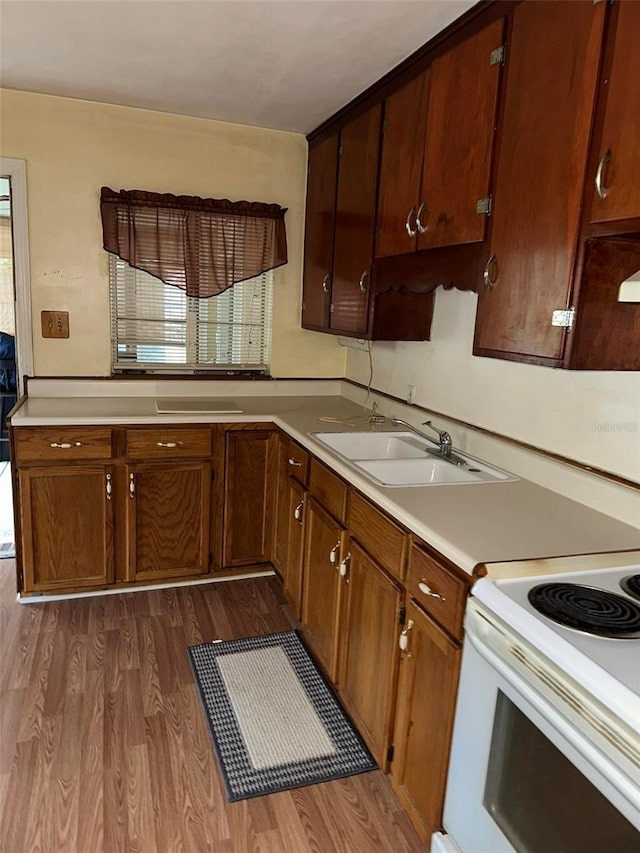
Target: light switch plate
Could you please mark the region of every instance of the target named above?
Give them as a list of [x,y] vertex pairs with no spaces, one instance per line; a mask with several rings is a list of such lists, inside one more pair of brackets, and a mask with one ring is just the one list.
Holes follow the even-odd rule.
[[43,338],[69,338],[69,313],[65,311],[41,311],[41,326]]

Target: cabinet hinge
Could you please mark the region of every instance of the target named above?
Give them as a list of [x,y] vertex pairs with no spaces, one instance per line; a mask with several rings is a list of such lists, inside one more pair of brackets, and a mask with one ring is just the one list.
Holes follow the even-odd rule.
[[399,616],[398,623],[399,625],[404,626],[404,625],[406,618],[406,607],[401,607],[399,612]]
[[344,147],[341,143],[338,150],[338,156],[340,157],[343,155]]
[[382,131],[383,133],[387,131],[388,127],[388,120],[386,117],[383,122],[382,129]]
[[18,572],[18,582],[19,588],[21,592],[24,590],[24,576],[23,571],[21,568]]
[[566,329],[571,329],[574,323],[576,311],[575,307],[571,307],[570,309],[564,310],[554,310],[552,313],[551,325],[555,327],[562,327]]
[[387,750],[387,754],[386,758],[388,763],[392,763],[393,762],[394,754],[394,745],[390,745]]
[[330,313],[333,313],[335,310],[335,306],[332,302],[330,305]]
[[476,213],[490,215],[492,208],[492,196],[488,194],[488,196],[477,200],[476,207]]
[[506,45],[504,44],[491,51],[490,56],[490,65],[500,64],[504,64],[506,52]]

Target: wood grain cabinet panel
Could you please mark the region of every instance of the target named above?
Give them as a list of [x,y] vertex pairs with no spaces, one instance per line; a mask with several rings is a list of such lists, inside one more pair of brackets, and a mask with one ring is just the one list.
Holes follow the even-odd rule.
[[67,588],[103,586],[113,581],[113,466],[90,465],[76,467],[54,466],[25,469],[19,472],[20,517],[22,541],[22,566],[24,577],[23,591],[30,592],[63,590]]
[[275,478],[272,474],[271,459],[271,449],[275,440],[275,432],[267,429],[228,431],[226,435],[225,466],[225,491],[223,567],[228,568],[270,562],[272,550],[272,507],[275,494]]
[[348,489],[347,484],[320,462],[312,456],[311,461],[309,483],[310,492],[329,513],[340,522],[344,523],[346,519],[346,509]]
[[591,214],[591,222],[608,222],[613,220],[640,219],[640,89],[638,82],[640,78],[640,3],[623,0],[612,7],[609,60],[605,65],[601,91],[604,104],[601,131],[597,137],[597,161],[591,179],[598,182],[601,191],[594,193]]
[[410,552],[410,562],[407,583],[408,592],[435,621],[453,636],[457,638],[462,638],[464,609],[469,592],[469,584],[450,570],[441,565],[421,547],[413,545]]
[[511,38],[507,54],[506,89],[492,217],[491,249],[487,253],[486,285],[481,290],[477,317],[474,353],[558,365],[563,356],[566,333],[564,327],[552,325],[552,312],[568,307],[577,242],[590,130],[591,126],[606,4],[584,0],[568,3],[550,3],[525,0],[515,8]]
[[392,785],[409,814],[417,830],[426,840],[441,827],[445,788],[461,657],[460,647],[441,630],[414,602],[410,601],[407,610],[405,626],[407,648],[401,655],[394,739],[395,754],[391,772]]
[[61,463],[66,464],[71,462],[93,460],[109,460],[112,455],[112,433],[111,428],[89,427],[46,426],[48,427],[22,427],[15,429],[15,464],[20,465],[27,463]]
[[345,529],[312,497],[308,497],[306,503],[306,526],[303,564],[304,568],[302,618],[303,631],[309,646],[329,678],[335,683],[337,676],[338,631],[342,585],[338,571],[345,539]]
[[375,555],[376,561],[387,571],[399,580],[404,580],[406,565],[406,556],[408,548],[408,534],[387,516],[380,511],[354,490],[350,490],[349,499],[348,526],[350,535],[361,543],[369,553]]
[[395,702],[398,659],[398,646],[399,620],[404,591],[386,575],[369,555],[353,540],[349,538],[345,560],[345,573],[342,579],[345,595],[340,634],[341,649],[339,682],[341,695],[353,719],[381,768],[386,769],[388,762],[387,750],[391,741],[392,719]]
[[306,490],[295,480],[289,477],[288,510],[288,526],[286,564],[286,570],[284,578],[284,592],[296,618],[300,620],[302,607],[303,554],[304,534],[304,524],[306,512]]
[[330,328],[335,332],[366,335],[368,327],[368,315],[376,205],[379,145],[380,141],[381,108],[378,104],[345,126],[341,132],[336,211],[333,280],[331,295]]
[[127,497],[126,502],[127,549],[128,580],[150,580],[204,574],[209,570],[209,543],[211,466],[209,462],[172,462],[168,463],[138,463],[126,466]]
[[338,164],[338,135],[335,134],[310,148],[309,153],[305,225],[302,326],[311,329],[326,329],[329,325],[329,309],[331,300],[337,172]]
[[169,425],[149,429],[127,430],[126,435],[127,456],[132,459],[150,460],[155,459],[160,460],[178,458],[203,458],[211,456],[211,430],[207,428],[195,429],[176,428]]

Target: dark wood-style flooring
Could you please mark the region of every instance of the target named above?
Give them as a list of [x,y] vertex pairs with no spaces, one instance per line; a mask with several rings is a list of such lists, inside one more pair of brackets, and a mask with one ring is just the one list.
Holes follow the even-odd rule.
[[1,560],[0,565],[0,850],[4,853],[183,853],[249,853],[257,850],[266,853],[421,851],[425,849],[393,794],[387,779],[380,771],[229,805],[223,792],[207,728],[186,655],[189,644],[289,629],[278,582],[273,578],[28,605],[16,604],[13,560]]

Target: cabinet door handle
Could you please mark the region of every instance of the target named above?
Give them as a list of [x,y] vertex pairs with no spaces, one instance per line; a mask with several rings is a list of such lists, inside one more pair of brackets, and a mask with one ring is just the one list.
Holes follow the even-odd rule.
[[331,274],[327,273],[324,278],[322,282],[322,289],[324,294],[328,294],[329,292],[329,285],[330,275]]
[[291,457],[288,459],[288,463],[293,467],[298,468],[302,468],[303,464],[300,462]]
[[607,149],[603,154],[599,161],[595,178],[595,184],[597,193],[600,198],[604,200],[607,196],[608,191],[603,179],[604,171],[606,167],[611,161],[611,149]]
[[[399,638],[399,646],[402,652],[408,652],[409,640],[408,633],[413,629],[414,625],[413,620],[409,619],[405,627],[402,631]],[[411,655],[407,653],[407,657],[411,657]]]
[[369,274],[368,269],[365,269],[362,273],[359,279],[358,285],[361,293],[366,293],[368,288],[365,282]]
[[106,475],[106,497],[109,502],[112,498],[112,475],[108,473]]
[[133,473],[129,475],[129,497],[134,500],[135,494],[135,478]]
[[415,213],[415,209],[412,207],[407,216],[405,223],[405,229],[410,239],[416,237],[416,230],[411,228],[411,218]]
[[491,269],[494,264],[497,268],[497,259],[495,254],[492,254],[489,258],[485,266],[483,273],[483,278],[485,287],[491,290],[497,281],[498,276],[494,279],[491,278]]
[[304,504],[302,500],[294,509],[294,516],[295,520],[302,524],[303,518],[303,508]]
[[438,593],[434,592],[428,584],[425,578],[421,578],[420,582],[418,584],[419,591],[428,596],[444,602],[446,601],[446,597]]
[[340,547],[340,540],[336,544],[331,550],[329,556],[329,562],[333,565],[337,565],[338,554]]
[[162,447],[170,449],[183,446],[183,441],[174,442],[176,441],[163,442],[159,441],[161,442],[157,442],[157,447]]
[[69,449],[73,447],[78,447],[82,446],[82,443],[78,441],[72,443],[70,442],[53,442],[50,444],[51,448],[62,449]]
[[344,578],[347,584],[350,582],[347,576],[348,568],[349,563],[351,559],[351,555],[349,552],[340,563],[339,566],[339,573],[342,578]]
[[428,230],[427,226],[423,225],[421,219],[421,215],[426,206],[426,205],[423,201],[419,207],[416,216],[416,225],[417,229],[420,234],[424,234]]

